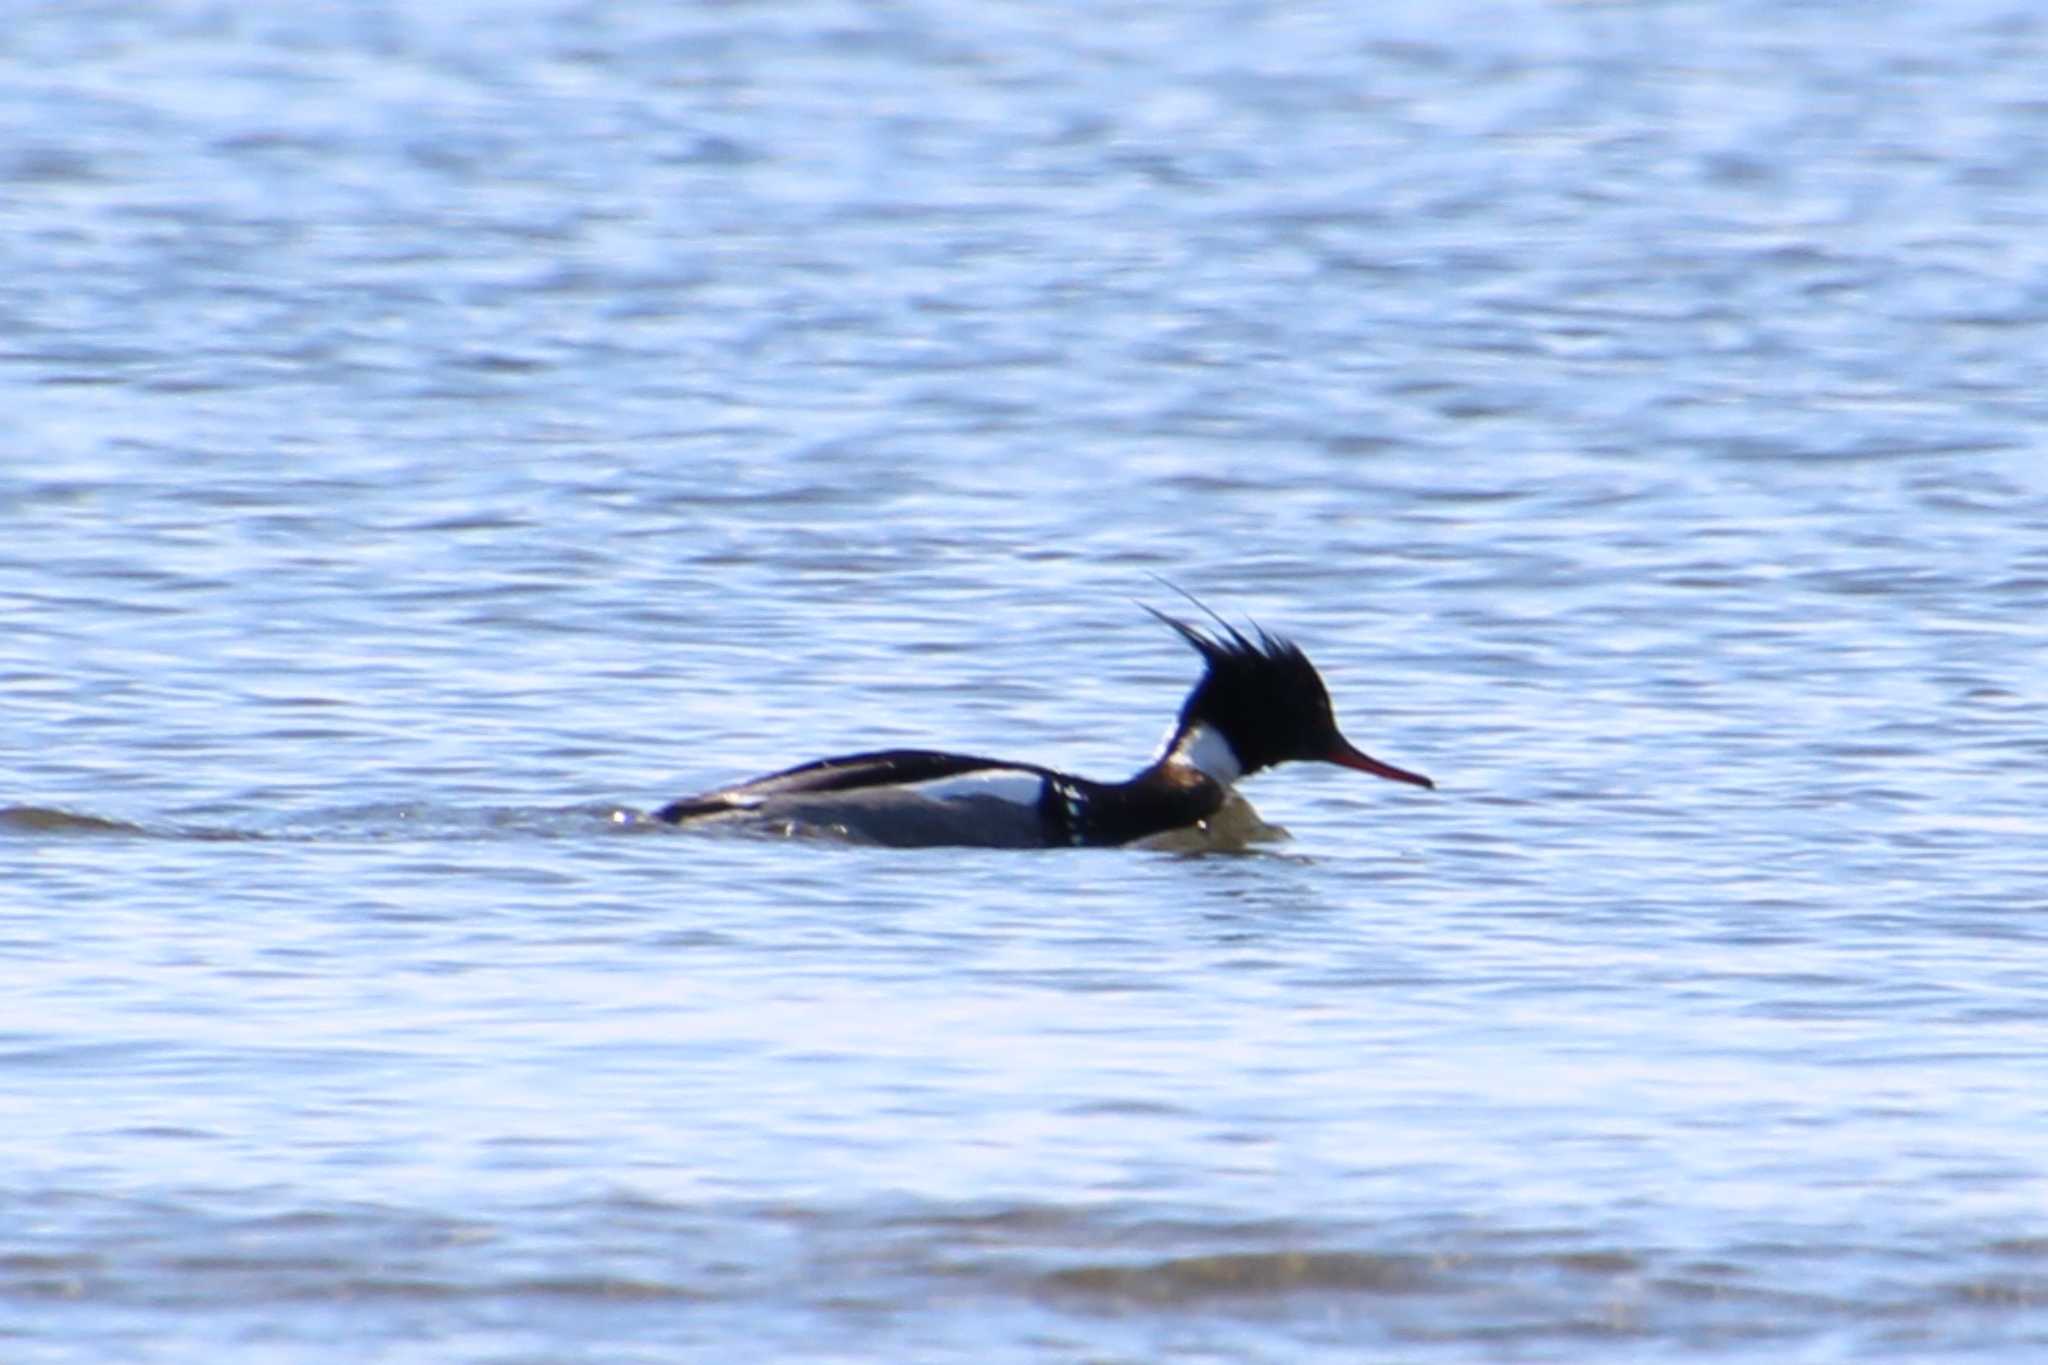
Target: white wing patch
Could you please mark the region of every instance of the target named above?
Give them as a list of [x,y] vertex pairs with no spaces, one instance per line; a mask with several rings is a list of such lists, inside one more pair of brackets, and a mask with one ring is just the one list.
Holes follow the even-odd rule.
[[1007,768],[990,768],[907,785],[903,789],[931,801],[944,803],[967,800],[997,800],[1025,807],[1036,807],[1043,794],[1045,779],[1041,774],[1027,770]]

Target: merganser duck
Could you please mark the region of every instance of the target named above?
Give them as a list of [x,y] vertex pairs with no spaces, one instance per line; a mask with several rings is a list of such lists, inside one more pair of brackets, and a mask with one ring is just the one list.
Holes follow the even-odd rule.
[[1125,782],[1099,782],[1029,763],[918,749],[876,751],[814,761],[724,788],[675,800],[655,814],[672,824],[739,824],[756,831],[825,833],[888,846],[1062,847],[1122,845],[1205,824],[1241,801],[1234,783],[1266,767],[1297,760],[1320,761],[1431,789],[1431,778],[1380,761],[1358,750],[1339,733],[1325,684],[1299,647],[1254,625],[1251,638],[1213,614],[1221,633],[1214,636],[1145,606],[1203,656],[1204,668],[1158,758]]

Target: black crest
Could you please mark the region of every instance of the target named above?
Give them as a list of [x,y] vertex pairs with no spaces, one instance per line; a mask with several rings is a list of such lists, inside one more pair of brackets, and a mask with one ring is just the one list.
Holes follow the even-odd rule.
[[1181,733],[1200,723],[1213,727],[1230,742],[1247,774],[1282,761],[1323,757],[1336,733],[1331,701],[1317,669],[1298,646],[1253,624],[1250,636],[1210,611],[1218,629],[1212,635],[1148,606],[1144,609],[1172,628],[1203,657],[1206,672],[1184,703],[1177,726]]

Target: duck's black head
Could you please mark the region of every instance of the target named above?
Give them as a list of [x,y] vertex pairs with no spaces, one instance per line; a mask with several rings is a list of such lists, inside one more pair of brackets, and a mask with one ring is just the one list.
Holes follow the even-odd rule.
[[1184,703],[1170,748],[1201,743],[1204,730],[1224,740],[1243,775],[1288,761],[1322,761],[1425,787],[1435,786],[1428,777],[1386,764],[1359,751],[1339,731],[1325,684],[1301,648],[1254,625],[1251,637],[1218,618],[1219,635],[1211,635],[1147,607],[1202,655],[1206,671]]

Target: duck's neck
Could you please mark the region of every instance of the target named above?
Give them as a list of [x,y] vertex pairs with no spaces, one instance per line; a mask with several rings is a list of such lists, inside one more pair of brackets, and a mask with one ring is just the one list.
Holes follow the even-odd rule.
[[1244,769],[1234,748],[1221,732],[1205,722],[1197,720],[1182,724],[1170,737],[1156,764],[1181,764],[1194,768],[1227,790],[1243,775]]

